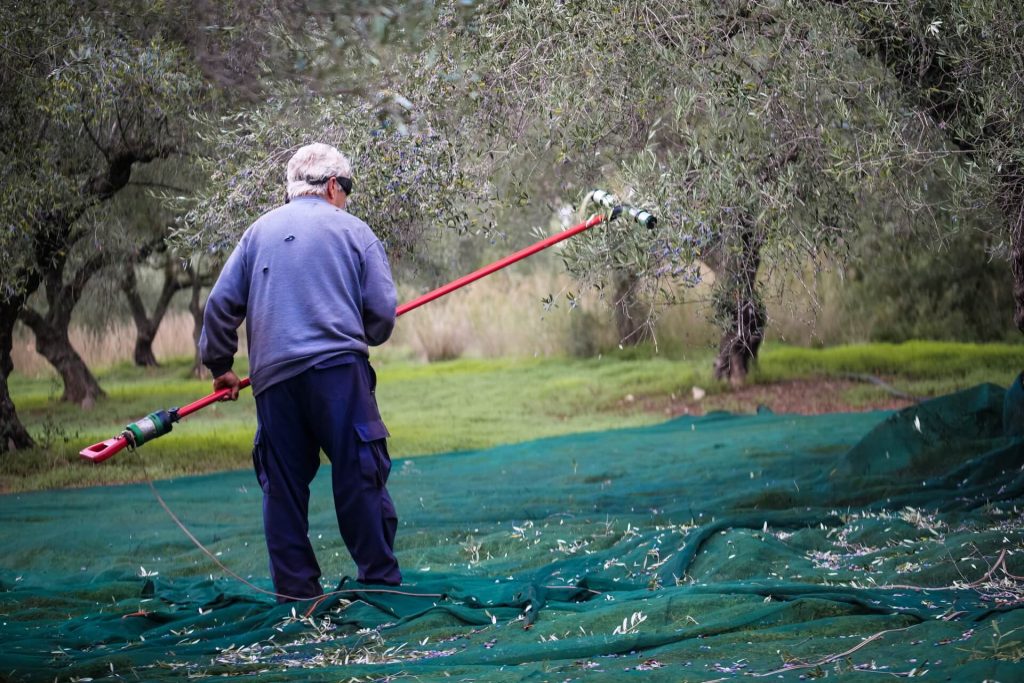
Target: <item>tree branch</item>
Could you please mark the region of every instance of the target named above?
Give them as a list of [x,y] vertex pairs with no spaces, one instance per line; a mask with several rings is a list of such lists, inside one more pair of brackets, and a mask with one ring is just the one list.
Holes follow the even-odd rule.
[[18,318],[38,335],[46,323],[44,317],[29,305],[25,305],[18,311]]
[[176,293],[184,288],[178,279],[173,269],[173,259],[168,259],[165,269],[165,276],[164,283],[153,312],[152,319],[154,324],[154,328],[158,325],[166,313],[170,303]]
[[137,281],[134,264],[128,268],[122,281],[121,288],[126,297],[130,312],[137,327],[141,327],[148,323],[148,319],[140,293],[138,291]]
[[72,276],[71,280],[64,288],[64,295],[69,302],[76,303],[80,298],[85,286],[93,275],[105,266],[111,260],[113,255],[108,251],[99,251],[94,254],[81,265]]
[[[80,117],[82,124],[90,139],[109,165],[111,161],[108,150],[101,145],[98,139],[94,134],[89,125],[84,114],[83,113]],[[84,92],[80,99],[84,109],[85,101]]]

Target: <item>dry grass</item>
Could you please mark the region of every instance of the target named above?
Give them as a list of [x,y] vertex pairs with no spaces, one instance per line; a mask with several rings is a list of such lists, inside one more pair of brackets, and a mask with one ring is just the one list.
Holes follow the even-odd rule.
[[[378,356],[436,361],[462,357],[481,358],[512,357],[591,356],[619,345],[609,307],[595,292],[583,293],[571,307],[564,294],[578,288],[565,273],[517,271],[513,269],[495,274],[407,314],[399,321],[393,339],[374,354]],[[658,321],[654,330],[658,351],[675,357],[714,347],[719,335],[706,320],[706,292],[699,290],[685,292],[686,304],[651,309]],[[769,304],[769,335],[792,343],[812,345],[826,337],[833,343],[837,324],[824,301],[824,313],[814,314],[810,302],[794,295],[784,304]],[[134,326],[128,321],[113,322],[100,334],[75,325],[71,331],[72,342],[90,368],[97,370],[131,360],[135,337]],[[165,319],[153,347],[158,360],[189,357],[193,354],[192,318],[186,311],[172,311]],[[16,372],[30,377],[54,376],[51,366],[35,352],[31,332],[23,327],[17,328],[13,356]],[[423,292],[400,288],[400,301],[406,301]],[[553,294],[554,305],[545,305],[543,300]]]
[[[374,354],[395,357],[413,357],[431,361],[468,357],[526,357],[570,354],[572,335],[586,334],[597,337],[597,345],[606,347],[617,343],[611,330],[611,316],[601,302],[591,301],[573,310],[559,296],[572,284],[568,276],[545,273],[520,274],[506,271],[498,273],[409,313],[400,320],[392,340]],[[71,342],[90,368],[102,369],[131,359],[135,337],[134,325],[127,321],[111,323],[102,333],[91,332],[80,326],[72,326]],[[193,354],[191,315],[182,311],[168,314],[154,343],[154,351],[158,359],[187,357]],[[16,372],[32,377],[52,376],[50,365],[34,351],[34,340],[28,328],[18,327],[13,353]],[[545,307],[541,299],[550,294],[555,295],[557,306]],[[420,293],[405,289],[400,292],[400,300],[405,301]],[[579,321],[585,318],[587,323],[581,327]]]
[[[71,342],[88,366],[94,370],[108,367],[124,361],[131,360],[136,336],[134,325],[129,321],[113,322],[101,333],[93,332],[81,326],[73,325],[70,331]],[[191,315],[185,311],[172,311],[167,314],[154,341],[154,353],[158,359],[189,357],[194,354],[192,334],[193,327]],[[20,325],[16,330],[12,355],[16,373],[33,377],[40,377],[56,375],[47,361],[35,351],[33,334],[26,328]]]
[[[522,274],[502,272],[413,311],[401,318],[390,346],[426,360],[444,360],[460,357],[511,357],[564,355],[570,347],[569,338],[574,332],[574,319],[594,310],[605,319],[602,327],[610,326],[610,317],[595,304],[572,311],[563,299],[557,306],[546,307],[541,299],[550,294],[557,298],[572,284],[568,276],[543,273]],[[411,299],[414,292],[402,292],[402,299]]]
[[818,347],[867,341],[869,331],[860,319],[850,317],[842,304],[841,290],[844,285],[835,272],[815,272],[808,268],[798,276],[777,277],[768,281],[764,288],[768,312],[767,334],[770,338],[798,346]]

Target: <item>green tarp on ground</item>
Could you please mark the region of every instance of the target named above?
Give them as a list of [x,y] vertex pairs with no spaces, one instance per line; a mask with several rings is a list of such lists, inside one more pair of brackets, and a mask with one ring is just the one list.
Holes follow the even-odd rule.
[[[160,495],[217,560],[253,585],[229,576],[176,526],[146,485],[0,496],[0,681],[162,680],[219,676],[276,680],[558,681],[593,680],[689,681],[850,679],[877,680],[880,675],[938,680],[1021,681],[1024,673],[1024,530],[1021,517],[1024,489],[1023,391],[1017,382],[1011,392],[988,384],[897,412],[816,416],[715,414],[643,428],[568,436],[481,451],[395,462],[390,487],[401,517],[397,551],[407,579],[399,593],[358,585],[334,524],[326,473],[321,473],[312,496],[311,531],[332,595],[317,604],[279,605],[256,588],[270,589],[260,514],[260,491],[251,472],[236,472],[155,483]],[[160,458],[160,445],[154,444],[125,457]]]

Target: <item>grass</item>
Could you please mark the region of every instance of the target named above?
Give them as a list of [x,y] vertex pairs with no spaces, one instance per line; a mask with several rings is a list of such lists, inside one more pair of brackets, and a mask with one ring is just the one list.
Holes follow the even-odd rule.
[[[390,448],[393,458],[481,448],[559,434],[651,424],[665,419],[664,405],[673,398],[688,396],[695,385],[709,392],[701,407],[710,410],[730,405],[729,389],[711,379],[712,350],[705,350],[683,359],[669,359],[641,347],[590,359],[538,358],[463,359],[433,363],[390,357],[375,362],[379,377],[378,400],[391,433]],[[89,412],[59,402],[60,384],[51,379],[12,376],[11,391],[21,418],[40,444],[38,449],[14,453],[0,460],[0,490],[13,491],[127,482],[249,467],[256,406],[247,391],[238,402],[213,405],[178,424],[173,433],[135,453],[123,453],[97,466],[79,459],[80,448],[113,436],[126,424],[158,409],[183,405],[210,392],[210,382],[188,378],[190,359],[181,359],[154,370],[120,364],[98,374],[109,396]],[[986,345],[916,342],[898,345],[871,344],[812,350],[767,344],[750,382],[762,384],[807,377],[841,377],[851,374],[875,374],[914,395],[938,395],[986,381],[1007,386],[1024,366],[1024,345]],[[851,403],[870,403],[883,390],[863,384],[851,390]],[[241,374],[247,370],[243,361],[235,369]]]
[[[1024,344],[979,344],[925,341],[913,341],[900,344],[881,343],[848,345],[822,349],[791,347],[766,348],[752,377],[754,382],[767,383],[800,377],[825,377],[840,378],[869,375],[884,378],[894,387],[910,395],[924,397],[937,396],[963,388],[988,382],[1006,387],[1024,368]],[[855,405],[870,402],[884,395],[884,389],[866,385],[852,390],[849,402]]]
[[[378,402],[393,436],[389,445],[393,458],[479,448],[557,434],[648,424],[661,418],[636,408],[620,409],[616,406],[630,390],[678,390],[699,373],[697,362],[681,363],[658,358],[637,362],[608,358],[590,360],[529,359],[459,360],[428,364],[409,360],[393,360],[375,364],[378,374]],[[255,404],[248,391],[235,403],[215,404],[177,424],[173,433],[135,453],[123,453],[99,465],[81,461],[77,454],[82,447],[113,436],[126,424],[157,409],[182,405],[210,392],[210,382],[186,378],[190,363],[186,358],[156,370],[119,365],[99,375],[109,396],[88,413],[58,401],[60,385],[49,380],[15,377],[10,387],[20,415],[41,446],[35,450],[15,453],[0,462],[0,488],[9,491],[136,481],[149,475],[158,478],[247,467],[255,423]],[[236,371],[246,373],[242,363]]]
[[823,349],[784,347],[767,348],[762,356],[757,377],[758,381],[775,381],[796,375],[824,375],[837,376],[847,373],[861,373],[897,377],[907,379],[926,380],[991,377],[1024,365],[1024,344],[974,344],[949,342],[913,341],[900,344],[878,343],[840,346]]

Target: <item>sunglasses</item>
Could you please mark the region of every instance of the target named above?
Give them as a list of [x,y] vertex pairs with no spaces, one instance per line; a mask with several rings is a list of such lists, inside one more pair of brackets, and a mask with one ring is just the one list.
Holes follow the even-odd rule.
[[306,179],[306,182],[312,185],[318,185],[327,183],[331,178],[335,178],[336,182],[340,188],[344,191],[346,195],[351,195],[353,184],[352,180],[353,179],[339,176],[328,176],[318,179]]

